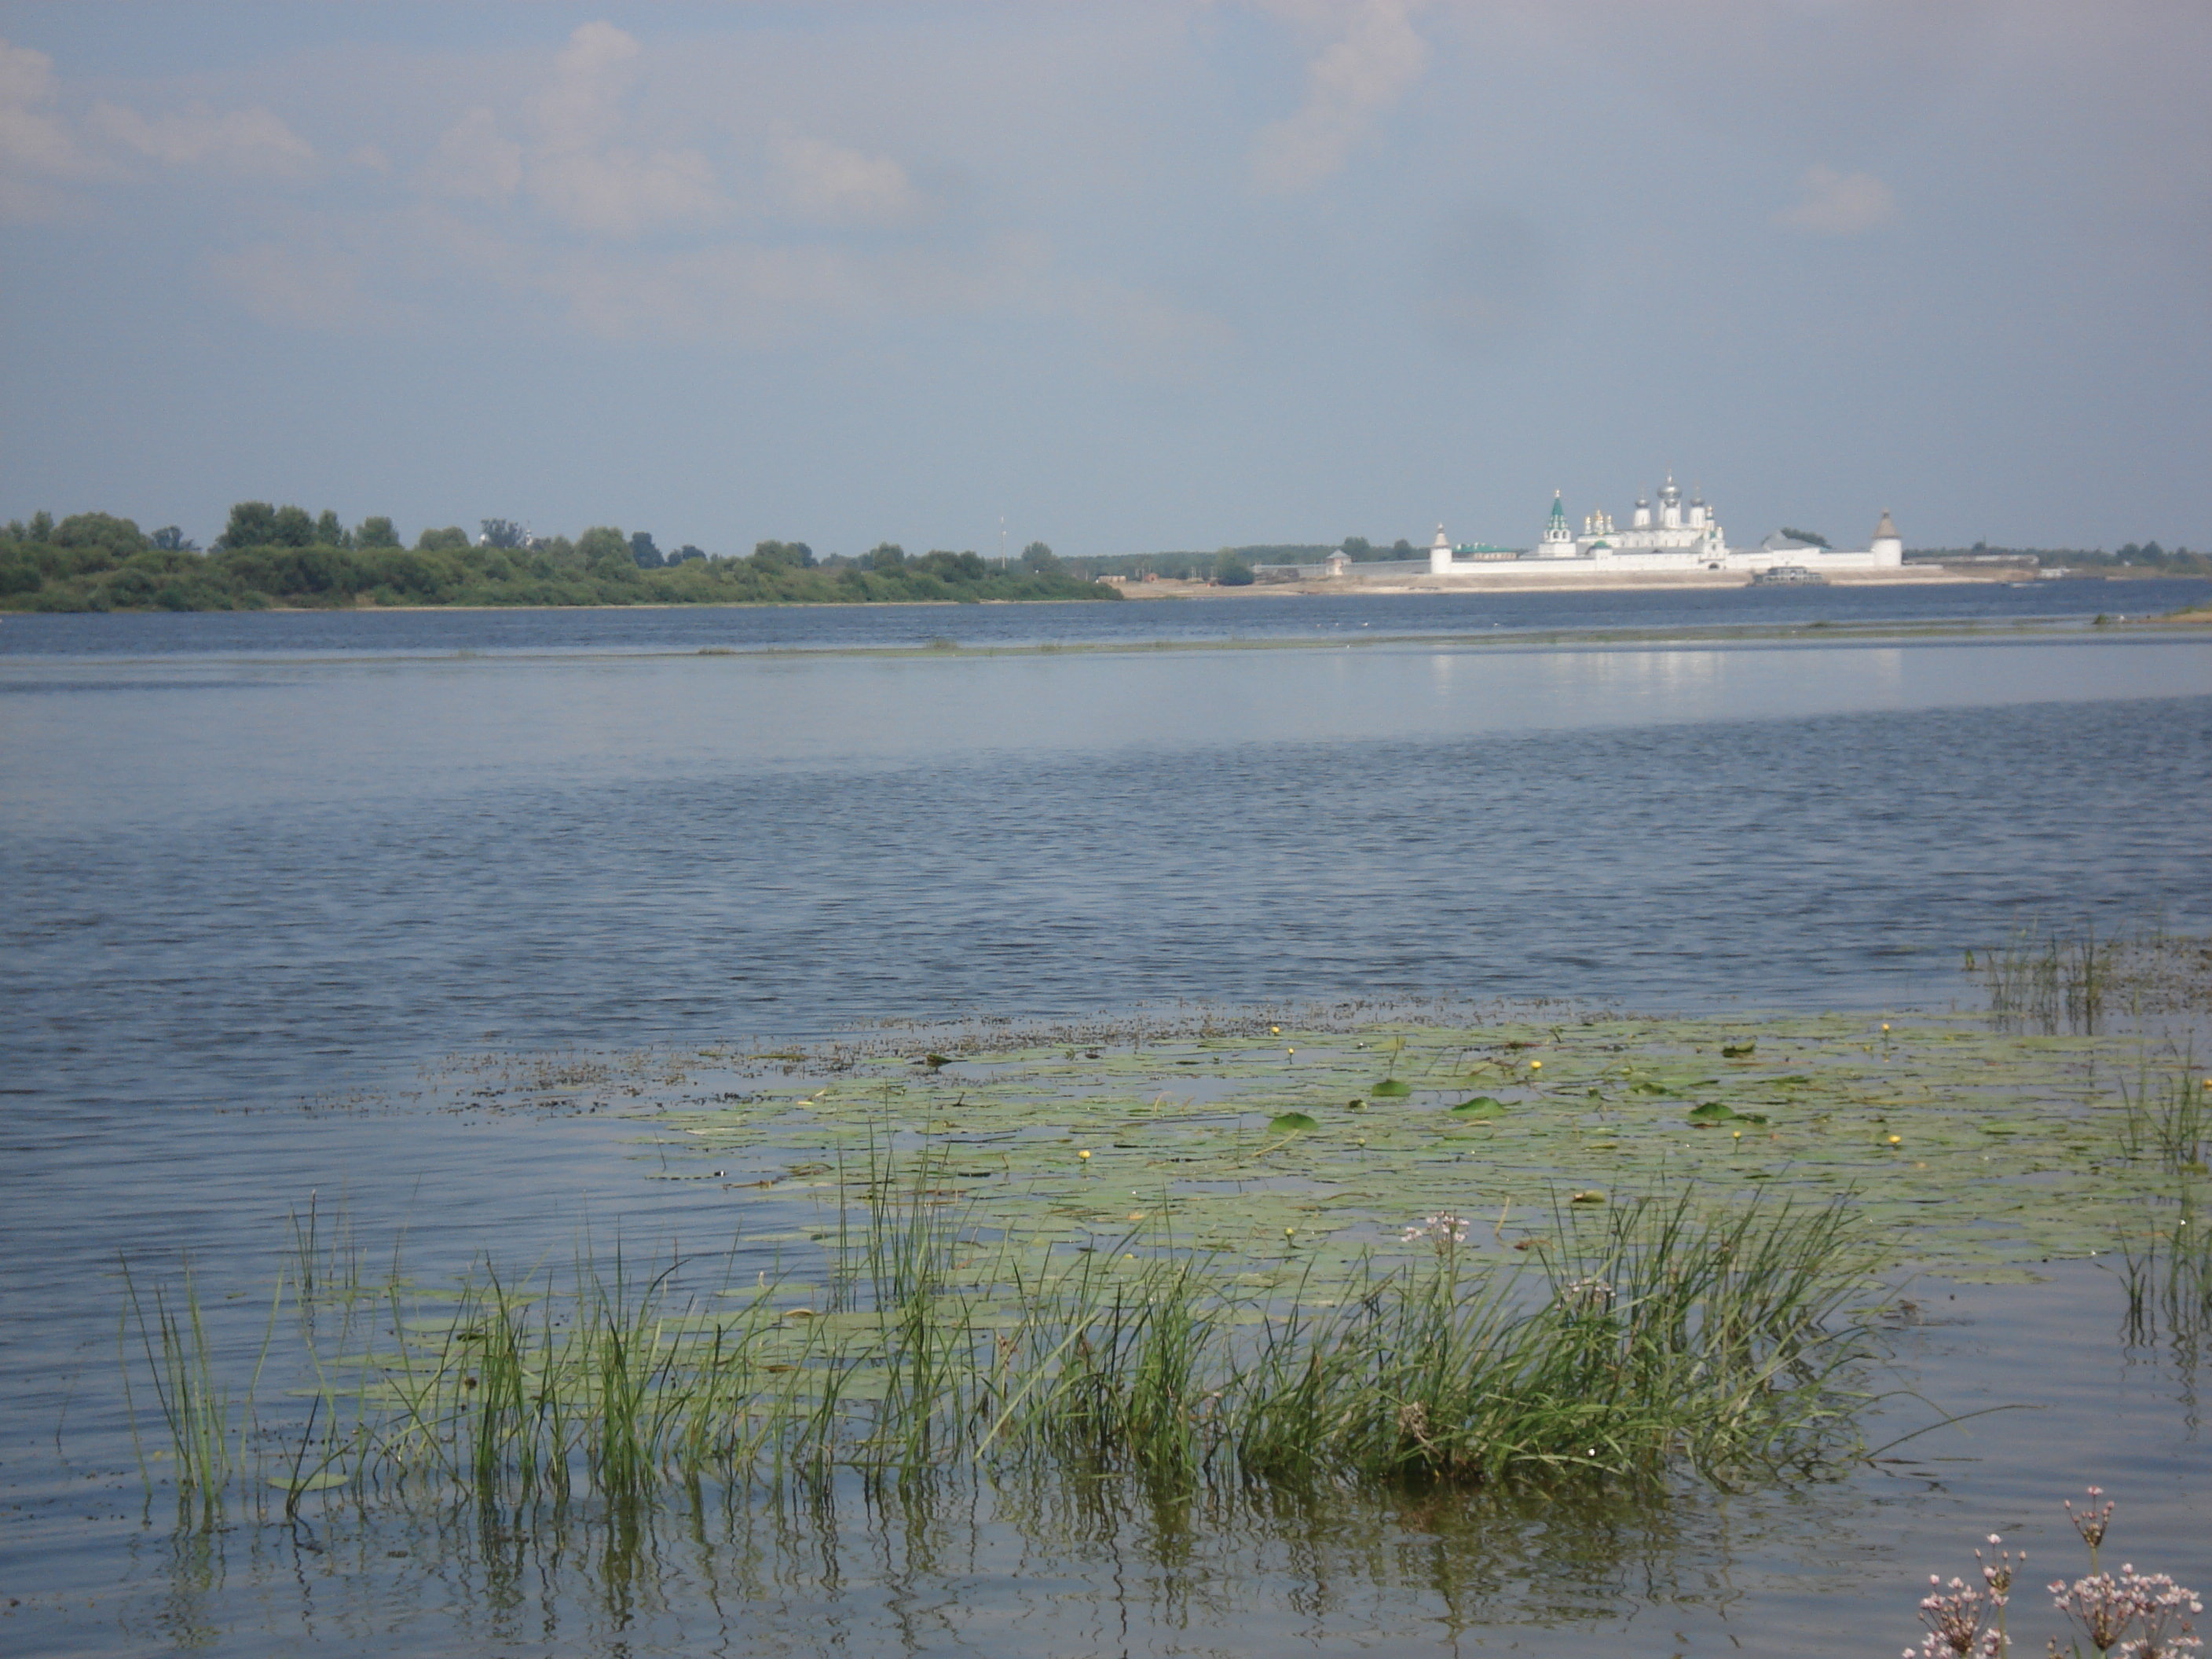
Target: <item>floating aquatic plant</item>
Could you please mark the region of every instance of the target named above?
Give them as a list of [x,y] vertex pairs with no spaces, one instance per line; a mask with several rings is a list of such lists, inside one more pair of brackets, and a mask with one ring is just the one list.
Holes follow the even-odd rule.
[[[1555,1190],[1642,1189],[1686,1178],[1745,1191],[1787,1188],[1814,1200],[1844,1194],[1925,1264],[1976,1277],[2014,1275],[2048,1259],[2108,1251],[2148,1198],[2172,1204],[2197,1173],[2212,1097],[2193,1072],[2177,1097],[2178,1057],[2159,1060],[2148,1038],[1992,1032],[1973,1017],[1908,1021],[1838,1014],[1723,1021],[1587,1017],[1571,1022],[1295,1026],[1200,1021],[1171,1032],[1081,1028],[1083,1042],[1026,1043],[1003,1025],[918,1043],[701,1060],[660,1104],[646,1090],[636,1106],[672,1132],[651,1153],[679,1179],[685,1154],[748,1166],[744,1194],[825,1197],[834,1184],[798,1170],[886,1127],[902,1156],[945,1151],[958,1191],[1011,1236],[1073,1244],[1119,1224],[1132,1190],[1157,1196],[1188,1243],[1230,1255],[1263,1250],[1293,1226],[1316,1272],[1338,1273],[1397,1242],[1400,1216],[1508,1200],[1534,1214]],[[1391,1093],[1375,1086],[1374,1050],[1389,1053]],[[1081,1128],[1091,1158],[1066,1157],[1068,1129]],[[922,1052],[957,1058],[939,1073],[911,1063]],[[1314,1123],[1290,1134],[1291,1114]]]

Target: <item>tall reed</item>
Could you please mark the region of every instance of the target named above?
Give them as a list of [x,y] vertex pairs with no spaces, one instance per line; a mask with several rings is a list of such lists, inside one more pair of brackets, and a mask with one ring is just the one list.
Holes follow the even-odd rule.
[[2121,1132],[2123,1149],[2130,1158],[2154,1160],[2166,1172],[2185,1176],[2206,1174],[2208,1155],[2212,1155],[2212,1087],[2199,1071],[2191,1050],[2172,1054],[2170,1066],[2156,1066],[2146,1052],[2132,1082],[2124,1074],[2118,1080],[2124,1113]]
[[[325,1328],[302,1323],[316,1396],[282,1486],[339,1502],[463,1493],[493,1512],[589,1499],[623,1513],[703,1486],[817,1481],[838,1467],[911,1480],[951,1463],[1131,1474],[1170,1496],[1211,1481],[1293,1483],[1351,1479],[1522,1483],[1654,1476],[1679,1465],[1722,1478],[1799,1471],[1838,1453],[1860,1400],[1843,1382],[1862,1346],[1850,1302],[1875,1260],[1869,1236],[1844,1210],[1762,1200],[1707,1212],[1690,1194],[1630,1202],[1596,1219],[1565,1208],[1538,1268],[1475,1259],[1459,1231],[1417,1263],[1255,1288],[1218,1261],[1132,1236],[1110,1250],[1024,1252],[991,1241],[943,1196],[928,1166],[903,1176],[872,1169],[863,1212],[836,1235],[827,1292],[803,1304],[778,1283],[692,1288],[705,1261],[675,1260],[641,1273],[621,1254],[513,1280],[487,1264],[447,1300],[415,1300],[394,1280],[378,1304],[347,1300]],[[182,1493],[211,1505],[239,1474],[240,1418],[222,1390],[188,1281],[185,1314],[131,1291]]]
[[2102,1020],[2116,946],[2110,940],[2100,943],[2094,921],[2086,921],[2079,933],[2062,934],[2057,929],[2030,924],[2021,927],[2005,945],[1969,956],[1968,967],[1982,979],[1998,1030],[2095,1034]]
[[225,1498],[234,1480],[246,1472],[255,1425],[255,1391],[270,1350],[285,1285],[280,1274],[268,1326],[243,1387],[233,1389],[208,1325],[191,1265],[186,1261],[176,1291],[158,1284],[143,1294],[127,1257],[119,1263],[126,1296],[118,1345],[124,1348],[124,1385],[141,1468],[150,1489],[154,1484],[130,1379],[137,1368],[127,1352],[133,1334],[168,1445],[154,1455],[166,1460],[182,1514],[197,1510],[199,1525],[211,1528],[223,1517]]
[[1679,1460],[1711,1475],[1807,1467],[1829,1454],[1858,1401],[1837,1385],[1863,1349],[1855,1330],[1834,1323],[1877,1260],[1870,1238],[1843,1208],[1759,1201],[1722,1215],[1702,1216],[1688,1196],[1636,1200],[1593,1223],[1569,1211],[1544,1270],[1546,1296],[1530,1309],[1512,1278],[1462,1274],[1449,1241],[1435,1271],[1386,1275],[1316,1321],[1276,1325],[1240,1382],[1231,1413],[1240,1463],[1258,1474],[1339,1474],[1504,1480],[1576,1474],[1649,1477]]

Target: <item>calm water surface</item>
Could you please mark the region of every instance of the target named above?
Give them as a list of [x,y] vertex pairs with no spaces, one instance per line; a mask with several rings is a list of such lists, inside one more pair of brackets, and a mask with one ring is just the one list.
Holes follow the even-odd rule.
[[[113,1379],[118,1252],[169,1265],[188,1249],[215,1293],[265,1289],[288,1208],[319,1189],[433,1273],[492,1244],[517,1257],[594,1235],[698,1240],[720,1224],[689,1188],[645,1181],[624,1125],[424,1114],[410,1104],[422,1067],[451,1053],[817,1037],[877,1018],[1085,1013],[1191,998],[1242,1002],[1382,994],[1563,995],[1650,1007],[1944,1006],[1966,995],[1958,953],[2033,915],[2212,931],[2212,643],[2200,637],[1804,642],[1471,643],[1468,614],[1356,612],[1414,639],[1356,651],[1318,636],[1316,600],[1228,606],[971,607],[919,612],[525,613],[450,617],[9,618],[0,628],[0,1033],[7,1157],[0,1167],[0,1647],[20,1652],[939,1652],[1896,1651],[1908,1638],[1916,1579],[2001,1525],[2060,1570],[2055,1498],[2097,1480],[2130,1502],[2143,1558],[2205,1588],[2212,1501],[2190,1365],[2115,1347],[2118,1303],[2099,1265],[2055,1266],[2051,1285],[1931,1291],[1942,1322],[1899,1337],[1899,1373],[1955,1408],[2023,1399],[2039,1407],[1909,1449],[1925,1461],[1796,1495],[1695,1496],[1662,1511],[1577,1512],[1347,1501],[1323,1514],[1163,1514],[1133,1495],[947,1492],[887,1509],[842,1491],[833,1515],[745,1515],[624,1547],[437,1532],[295,1539],[282,1528],[181,1540],[145,1524]],[[1705,626],[1709,596],[1526,596],[1501,629]],[[1168,614],[1294,648],[1156,651],[1098,632]],[[1038,645],[1065,626],[1100,653],[865,654],[930,636]],[[1891,590],[1835,590],[1791,606],[1886,601],[1870,620],[1911,620]],[[702,643],[816,650],[699,656]],[[246,1297],[223,1328],[251,1343]]]
[[2119,581],[2090,579],[1917,586],[1379,596],[1243,596],[1207,600],[976,605],[531,610],[15,616],[0,618],[0,656],[436,654],[450,653],[651,653],[717,648],[750,650],[898,649],[947,641],[975,647],[1341,639],[1365,635],[1437,636],[1596,630],[1938,623],[2001,625],[2036,620],[2081,625],[2099,615],[2155,616],[2212,599],[2212,580],[2161,578]]

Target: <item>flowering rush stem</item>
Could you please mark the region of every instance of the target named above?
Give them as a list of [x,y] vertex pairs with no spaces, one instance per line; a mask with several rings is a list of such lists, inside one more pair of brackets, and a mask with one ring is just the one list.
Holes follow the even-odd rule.
[[[2091,1553],[2091,1572],[2069,1583],[2061,1579],[2048,1585],[2055,1610],[2067,1616],[2075,1632],[2069,1650],[2079,1659],[2084,1642],[2101,1659],[2177,1659],[2202,1647],[2191,1621],[2204,1610],[2197,1593],[2164,1574],[2140,1574],[2131,1564],[2124,1564],[2118,1576],[2100,1571],[2098,1557],[2116,1507],[2098,1487],[2090,1487],[2087,1505],[2078,1512],[2068,1500],[2064,1511]],[[2006,1614],[2015,1576],[2026,1567],[2026,1556],[2001,1549],[2002,1535],[1989,1534],[1990,1558],[1975,1550],[1982,1585],[1930,1576],[1931,1590],[1920,1602],[1920,1618],[1927,1631],[1919,1645],[1905,1650],[1905,1659],[2002,1659],[2011,1644]],[[2054,1659],[2063,1651],[2054,1638],[2048,1647]]]

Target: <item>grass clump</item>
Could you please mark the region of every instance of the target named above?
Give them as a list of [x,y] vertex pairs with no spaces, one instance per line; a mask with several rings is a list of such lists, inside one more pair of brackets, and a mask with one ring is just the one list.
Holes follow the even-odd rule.
[[[286,1285],[280,1275],[267,1331],[247,1376],[236,1380],[223,1364],[188,1261],[176,1286],[153,1285],[143,1293],[127,1261],[121,1264],[125,1303],[118,1337],[134,1446],[149,1490],[155,1485],[152,1464],[164,1463],[183,1518],[210,1528],[223,1516],[225,1495],[253,1460],[257,1423],[254,1397]],[[135,1372],[145,1378],[166,1444],[149,1454],[141,1426],[137,1397],[130,1380]],[[134,1346],[143,1368],[131,1362]]]
[[2172,934],[2154,925],[2100,939],[2093,921],[2070,931],[2034,923],[2021,927],[2002,946],[1966,952],[1966,969],[1982,983],[1999,1030],[2095,1035],[2117,1016],[2136,1021],[2153,1015],[2203,1012],[2212,1009],[2212,941]]
[[1999,1030],[2095,1034],[2103,1018],[2117,947],[2112,940],[2099,941],[2093,922],[2075,933],[2062,933],[2057,929],[2022,927],[2007,944],[1967,957],[1969,971],[1978,974],[1989,997],[1991,1012]]
[[1461,1271],[1465,1226],[1456,1216],[1431,1217],[1423,1230],[1437,1246],[1435,1269],[1390,1275],[1303,1328],[1290,1324],[1241,1378],[1234,1442],[1241,1466],[1257,1474],[1513,1481],[1577,1473],[1654,1479],[1678,1463],[1722,1480],[1809,1468],[1834,1454],[1857,1399],[1838,1382],[1863,1352],[1845,1315],[1878,1256],[1866,1231],[1843,1207],[1759,1201],[1708,1214],[1683,1197],[1644,1199],[1595,1214],[1569,1207],[1560,1212],[1555,1248],[1543,1252],[1541,1297],[1527,1306],[1516,1283]]
[[[325,1293],[301,1326],[309,1406],[269,1485],[327,1503],[466,1498],[499,1512],[587,1503],[630,1511],[673,1494],[820,1480],[839,1468],[908,1479],[958,1463],[995,1472],[1132,1476],[1183,1495],[1209,1486],[1420,1481],[1522,1487],[1601,1480],[1648,1480],[1687,1468],[1724,1481],[1800,1476],[1849,1452],[1864,1328],[1850,1316],[1876,1256],[1869,1231],[1843,1207],[1759,1200],[1706,1210],[1689,1194],[1635,1200],[1589,1214],[1561,1205],[1551,1236],[1530,1254],[1470,1249],[1457,1217],[1434,1217],[1414,1232],[1434,1245],[1409,1263],[1334,1275],[1229,1261],[1131,1235],[1115,1250],[1019,1252],[947,1203],[927,1170],[911,1181],[873,1180],[826,1244],[827,1283],[702,1277],[702,1261],[677,1260],[641,1276],[620,1258],[512,1282],[488,1266],[442,1295],[388,1285]],[[156,1304],[140,1325],[179,1486],[216,1504],[242,1467],[210,1449],[209,1410],[227,1414],[195,1326]]]

